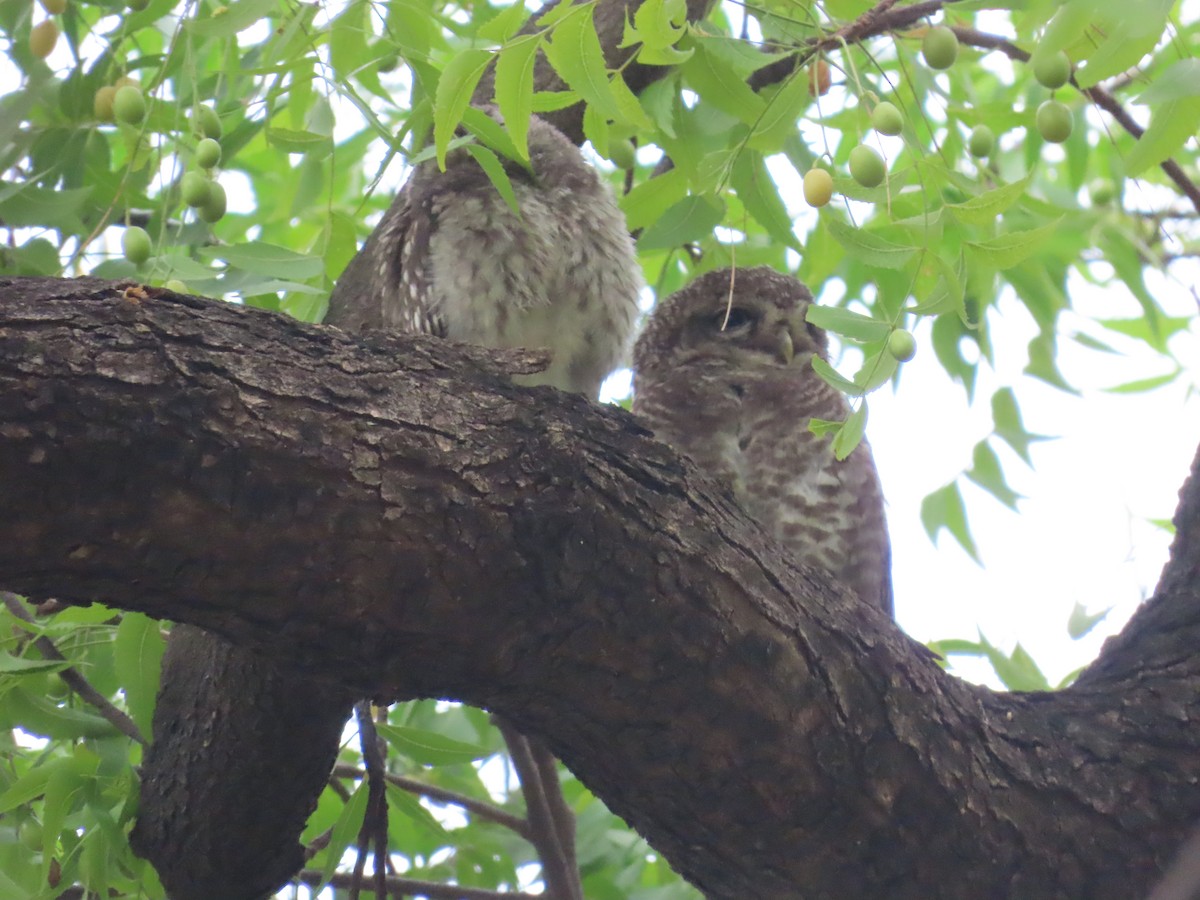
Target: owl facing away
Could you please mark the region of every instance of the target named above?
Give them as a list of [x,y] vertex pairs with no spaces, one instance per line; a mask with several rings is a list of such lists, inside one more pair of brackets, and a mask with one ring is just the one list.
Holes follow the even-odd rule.
[[641,271],[625,221],[607,186],[584,160],[577,147],[552,126],[534,116],[528,134],[530,169],[505,162],[520,214],[513,211],[479,165],[463,147],[449,153],[445,172],[431,160],[418,165],[372,234],[335,285],[325,322],[353,332],[369,329],[427,333],[490,347],[548,348],[553,353],[549,370],[519,382],[545,384],[595,397],[604,377],[623,360],[636,317]]
[[679,450],[730,488],[741,506],[791,553],[793,560],[825,570],[866,600],[892,614],[890,551],[881,489],[869,447],[864,441],[843,461],[835,459],[829,438],[811,433],[809,419],[843,420],[849,412],[844,396],[819,377],[810,363],[814,356],[827,357],[826,333],[804,321],[813,296],[801,282],[766,267],[710,271],[657,305],[634,349],[634,412],[646,420],[659,438]]

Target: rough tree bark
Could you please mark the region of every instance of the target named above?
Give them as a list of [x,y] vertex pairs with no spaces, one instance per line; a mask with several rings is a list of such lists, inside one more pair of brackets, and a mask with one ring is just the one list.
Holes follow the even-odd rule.
[[0,281],[0,436],[0,586],[40,598],[107,603],[199,625],[354,689],[388,697],[399,683],[424,696],[451,697],[496,710],[547,742],[584,782],[633,825],[688,878],[714,898],[867,897],[1130,897],[1146,893],[1200,814],[1200,482],[1193,476],[1176,517],[1178,537],[1159,591],[1072,689],[1049,694],[999,694],[951,679],[888,621],[812,573],[789,565],[735,507],[624,413],[548,390],[514,388],[490,354],[419,337],[352,340],[334,330],[197,299],[144,299],[101,282]]

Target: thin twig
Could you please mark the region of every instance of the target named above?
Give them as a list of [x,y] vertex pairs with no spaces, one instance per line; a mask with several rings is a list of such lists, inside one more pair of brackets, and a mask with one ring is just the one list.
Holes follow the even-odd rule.
[[367,773],[368,803],[362,831],[364,848],[374,842],[374,871],[375,895],[380,900],[386,897],[386,864],[388,841],[386,786],[384,778],[386,770],[383,748],[371,714],[371,705],[369,701],[360,701],[354,708],[359,731],[361,748]]
[[509,721],[495,714],[492,718],[505,740],[526,801],[527,817],[533,833],[533,843],[540,857],[548,894],[559,900],[584,900],[577,868],[572,867],[571,858],[560,837],[548,792],[560,790],[556,776],[550,786],[544,781],[532,747],[532,741],[524,736]]
[[[546,895],[536,895],[523,892],[501,892],[398,877],[387,877],[386,882],[387,889],[394,893],[426,896],[435,900],[546,900]],[[317,870],[304,869],[297,876],[297,880],[310,886],[316,886],[323,883],[323,874]],[[353,877],[350,873],[335,873],[328,883],[336,889],[348,889],[351,885]]]
[[[75,667],[69,666],[59,670],[60,677],[82,700],[96,709],[99,714],[123,734],[144,746],[147,742],[134,721],[95,689]],[[6,607],[11,614],[25,622],[36,626],[37,622],[28,611],[20,597],[9,592],[0,592]],[[66,661],[66,657],[59,651],[51,639],[43,635],[34,639],[33,643],[45,660]]]
[[[458,806],[481,818],[500,824],[519,834],[523,838],[532,842],[532,833],[526,821],[493,805],[459,793],[431,785],[414,778],[389,773],[384,776],[388,782],[410,793],[440,802]],[[363,770],[348,764],[337,764],[332,773],[339,778],[362,778],[365,774]]]

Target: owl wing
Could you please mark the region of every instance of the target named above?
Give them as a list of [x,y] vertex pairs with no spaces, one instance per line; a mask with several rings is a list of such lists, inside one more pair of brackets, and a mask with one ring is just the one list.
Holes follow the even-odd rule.
[[360,251],[350,262],[333,289],[324,321],[348,331],[381,330],[421,333],[444,337],[447,323],[433,309],[431,298],[432,282],[429,269],[430,247],[437,225],[433,192],[421,189],[415,178],[410,177]]

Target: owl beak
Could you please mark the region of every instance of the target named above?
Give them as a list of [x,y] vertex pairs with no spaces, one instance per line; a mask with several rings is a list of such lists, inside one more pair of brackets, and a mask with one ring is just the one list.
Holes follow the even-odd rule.
[[786,327],[781,329],[778,334],[778,340],[776,348],[777,357],[784,366],[790,365],[794,356],[794,345],[792,337],[789,330]]

